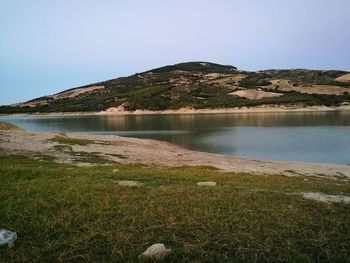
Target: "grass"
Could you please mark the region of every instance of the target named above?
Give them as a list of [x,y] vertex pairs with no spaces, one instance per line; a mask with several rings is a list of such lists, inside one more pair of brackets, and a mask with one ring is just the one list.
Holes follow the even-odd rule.
[[[346,262],[350,256],[350,206],[343,204],[326,204],[304,199],[298,193],[305,191],[321,192],[332,194],[350,195],[350,182],[309,177],[305,182],[303,177],[292,178],[280,176],[255,176],[247,174],[224,173],[209,167],[154,168],[137,165],[121,165],[86,167],[77,167],[45,160],[39,161],[16,156],[0,156],[0,228],[6,228],[17,232],[18,238],[14,248],[0,247],[0,262],[138,262],[138,255],[153,243],[163,243],[174,250],[163,262],[251,262],[255,261],[264,262]],[[143,187],[128,188],[112,183],[111,180],[135,180],[145,183]],[[197,181],[217,181],[218,186],[213,188],[203,188],[195,186]],[[119,170],[113,173],[114,168]]]
[[[64,136],[56,135],[54,138],[50,139],[50,141],[59,143],[60,144],[77,145],[83,145],[81,146],[87,145],[91,143],[94,143],[94,141],[86,139],[82,139],[72,138]],[[58,146],[55,148],[63,148],[67,146],[65,146]]]
[[101,154],[97,152],[91,152],[89,153],[82,151],[78,152],[71,152],[71,155],[73,155],[76,162],[82,162],[92,164],[103,164],[112,163],[112,161],[111,161],[106,158],[102,158]]

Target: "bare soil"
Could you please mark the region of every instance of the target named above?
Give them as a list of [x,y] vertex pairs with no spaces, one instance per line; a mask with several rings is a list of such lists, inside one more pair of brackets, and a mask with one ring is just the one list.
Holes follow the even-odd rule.
[[279,97],[283,95],[282,93],[270,92],[263,91],[261,90],[252,89],[248,89],[246,90],[240,90],[230,93],[230,95],[234,95],[237,96],[242,97],[253,100],[256,100],[264,98]]

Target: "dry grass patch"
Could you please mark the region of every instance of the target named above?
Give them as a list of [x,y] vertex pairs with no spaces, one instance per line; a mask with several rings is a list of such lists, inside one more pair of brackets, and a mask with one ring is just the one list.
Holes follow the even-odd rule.
[[207,82],[211,84],[226,85],[236,85],[238,86],[242,79],[244,79],[247,75],[242,74],[238,74],[238,75],[226,77],[219,78],[212,80],[211,80]]
[[343,75],[335,79],[336,81],[343,82],[350,82],[350,73]]
[[82,146],[94,143],[94,141],[86,139],[81,139],[68,137],[66,136],[57,135],[53,138],[49,140],[60,144],[77,145],[82,145]]
[[249,89],[245,90],[239,90],[228,94],[245,98],[252,100],[258,100],[263,98],[267,98],[278,97],[285,95],[281,93],[269,92],[264,91],[260,90],[252,89]]
[[272,89],[284,91],[294,91],[302,93],[311,94],[316,94],[335,95],[343,95],[345,91],[346,92],[350,92],[349,88],[342,87],[329,85],[322,85],[300,86],[292,86],[290,81],[281,79],[279,80],[273,80],[271,81],[271,85],[267,86],[267,88]]

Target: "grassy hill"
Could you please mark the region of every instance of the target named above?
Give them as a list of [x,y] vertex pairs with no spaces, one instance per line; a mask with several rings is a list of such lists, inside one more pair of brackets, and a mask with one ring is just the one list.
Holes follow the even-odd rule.
[[[155,110],[178,109],[184,107],[199,108],[223,108],[246,107],[271,104],[276,105],[291,105],[308,106],[319,105],[334,106],[350,102],[350,79],[345,77],[349,72],[332,70],[328,71],[299,69],[281,70],[267,70],[254,72],[242,71],[233,66],[202,62],[188,62],[163,67],[125,77],[117,78],[67,90],[57,94],[38,98],[22,103],[0,107],[0,113],[51,112],[101,111],[115,106],[129,111],[140,110]],[[239,96],[235,92],[239,90],[254,92],[260,91],[259,99],[253,99],[249,97]],[[281,94],[277,97],[263,96],[270,92]]]

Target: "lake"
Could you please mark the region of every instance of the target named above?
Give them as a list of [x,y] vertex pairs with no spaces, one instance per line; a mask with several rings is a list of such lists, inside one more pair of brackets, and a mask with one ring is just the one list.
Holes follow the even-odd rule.
[[101,134],[114,134],[123,136],[163,140],[195,150],[267,160],[280,160],[350,164],[350,111],[344,111],[334,112],[304,112],[282,113],[236,113],[214,114],[169,114],[110,116],[87,115],[79,116],[36,116],[14,117],[0,117],[0,121],[7,121],[29,130],[38,131],[50,131],[81,132]]

